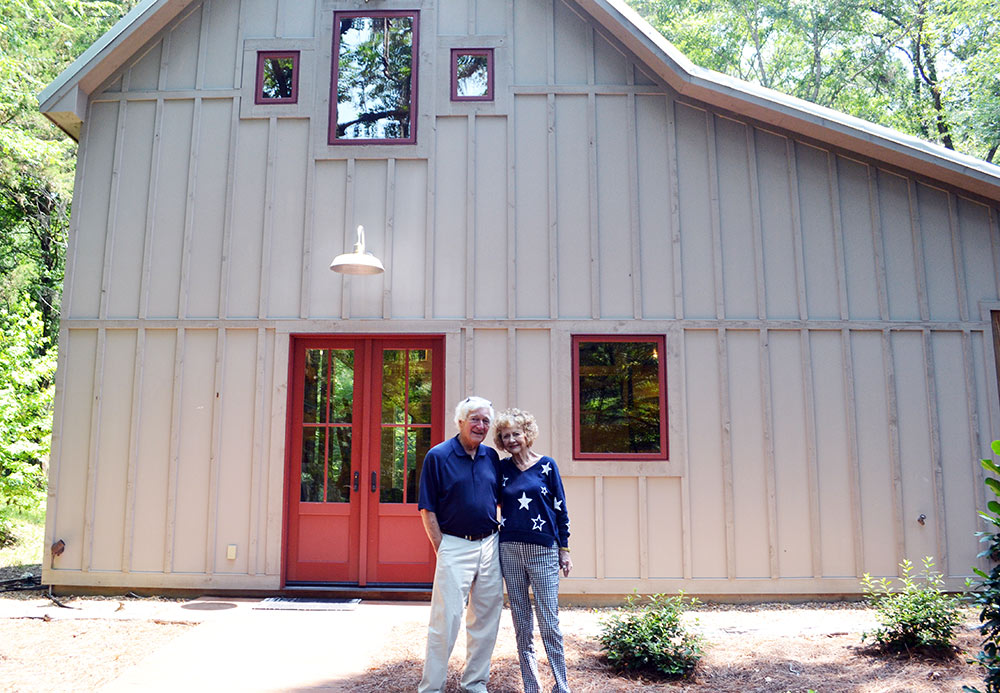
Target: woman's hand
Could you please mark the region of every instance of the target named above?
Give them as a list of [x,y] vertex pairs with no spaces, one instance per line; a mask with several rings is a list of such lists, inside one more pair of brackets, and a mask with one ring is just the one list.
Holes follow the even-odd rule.
[[568,577],[571,571],[573,566],[569,551],[565,549],[559,549],[559,566],[564,577]]

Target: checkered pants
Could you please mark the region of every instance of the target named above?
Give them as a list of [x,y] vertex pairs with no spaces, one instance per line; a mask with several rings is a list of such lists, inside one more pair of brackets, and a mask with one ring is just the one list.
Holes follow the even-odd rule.
[[529,596],[529,585],[533,593],[542,639],[555,682],[552,693],[569,693],[562,636],[558,616],[558,589],[559,581],[558,548],[521,542],[500,542],[500,561],[510,603],[525,693],[540,693],[541,689],[533,638],[533,618]]

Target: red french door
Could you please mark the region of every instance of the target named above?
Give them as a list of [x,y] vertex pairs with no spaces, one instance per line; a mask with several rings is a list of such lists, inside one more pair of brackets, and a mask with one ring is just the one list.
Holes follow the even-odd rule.
[[426,450],[443,439],[443,337],[293,337],[291,347],[290,427],[287,499],[285,582],[378,583],[430,583],[433,577],[433,552],[426,537],[417,507],[419,475]]

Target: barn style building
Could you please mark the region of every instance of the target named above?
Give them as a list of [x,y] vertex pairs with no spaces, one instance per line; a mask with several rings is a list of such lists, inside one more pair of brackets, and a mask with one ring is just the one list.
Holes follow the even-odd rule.
[[306,586],[361,590],[426,587],[434,561],[416,509],[416,482],[425,449],[453,434],[450,409],[470,393],[536,413],[542,430],[535,448],[557,459],[567,488],[575,569],[561,592],[580,599],[678,590],[729,597],[857,594],[861,574],[896,575],[900,561],[931,556],[955,588],[977,563],[977,510],[986,504],[979,462],[1000,433],[1000,168],[871,124],[694,66],[619,0],[144,0],[39,96],[42,111],[80,144],[63,305],[46,540],[66,542],[62,555],[44,557],[43,582],[61,587],[274,591]]

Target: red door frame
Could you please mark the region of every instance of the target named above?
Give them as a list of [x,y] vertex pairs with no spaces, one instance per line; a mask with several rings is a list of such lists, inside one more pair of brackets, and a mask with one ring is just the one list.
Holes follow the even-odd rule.
[[[433,573],[433,553],[427,544],[429,562],[380,562],[379,528],[383,518],[392,523],[399,517],[409,541],[425,541],[416,502],[403,504],[380,503],[377,494],[380,490],[382,352],[387,349],[429,348],[433,355],[431,381],[431,446],[442,441],[444,432],[445,339],[443,335],[402,334],[291,334],[289,340],[289,353],[286,423],[285,468],[286,489],[283,498],[281,585],[289,583],[289,564],[293,548],[289,542],[298,539],[300,485],[297,481],[298,464],[293,453],[300,448],[303,423],[300,382],[304,379],[306,349],[315,348],[350,348],[355,350],[355,397],[352,418],[351,475],[359,474],[359,488],[346,505],[349,516],[348,547],[348,574],[337,580],[298,576],[292,582],[344,582],[365,586],[368,582],[389,583],[430,583]],[[375,474],[376,489],[371,491],[371,473]]]

